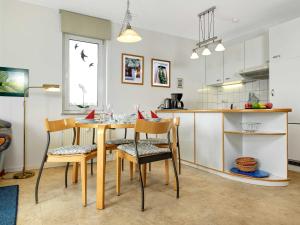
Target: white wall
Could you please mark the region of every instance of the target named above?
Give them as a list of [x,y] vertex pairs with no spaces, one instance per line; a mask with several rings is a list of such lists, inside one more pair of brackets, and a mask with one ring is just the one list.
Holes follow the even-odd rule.
[[[197,90],[204,78],[199,69],[199,62],[190,60],[189,57],[195,42],[190,40],[143,30],[139,31],[143,38],[142,42],[134,44],[122,44],[115,41],[119,25],[113,25],[113,40],[108,42],[108,81],[108,101],[116,112],[133,112],[133,104],[140,104],[143,110],[155,109],[163,99],[173,92],[184,92],[183,100],[189,108],[197,107],[198,95]],[[30,69],[30,85],[39,85],[43,83],[62,83],[62,35],[60,31],[59,11],[12,0],[0,0],[0,66],[26,68]],[[28,99],[27,128],[28,139],[27,154],[29,168],[37,168],[40,164],[46,141],[46,137],[43,128],[43,120],[47,117],[54,119],[61,118],[61,94],[45,93],[40,90],[32,90]],[[21,168],[22,162],[23,124],[22,119],[22,98],[0,97],[0,118],[13,122],[13,146],[7,154],[6,170],[16,170]],[[145,56],[145,78],[143,86],[121,84],[121,53],[130,53]],[[170,60],[172,64],[171,71],[171,88],[155,88],[150,86],[151,57]],[[184,78],[184,89],[177,89],[175,84],[177,76]]]

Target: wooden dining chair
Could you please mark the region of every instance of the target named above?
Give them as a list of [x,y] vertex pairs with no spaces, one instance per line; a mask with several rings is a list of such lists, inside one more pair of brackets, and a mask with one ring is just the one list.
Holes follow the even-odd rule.
[[[106,150],[109,150],[111,152],[114,150],[116,150],[118,145],[125,144],[133,143],[135,141],[132,139],[127,139],[127,128],[123,129],[125,130],[124,134],[124,138],[114,139],[110,139],[106,141]],[[97,129],[93,128],[93,144],[96,144],[95,138],[96,130]],[[91,159],[91,173],[93,176],[93,159]],[[122,172],[124,169],[124,159],[122,162]],[[113,130],[116,128],[111,128],[109,129]]]
[[[177,189],[176,197],[179,198],[179,183],[175,161],[173,156],[172,147],[170,141],[170,131],[173,125],[172,120],[164,120],[160,122],[155,122],[137,119],[135,126],[135,134],[134,143],[130,144],[119,145],[118,148],[116,157],[117,167],[116,191],[119,196],[120,194],[121,170],[121,159],[125,159],[131,161],[129,162],[138,164],[139,174],[140,174],[141,196],[142,199],[141,204],[141,210],[144,211],[144,183],[143,179],[146,179],[145,173],[143,176],[141,167],[147,164],[152,162],[171,159],[173,163],[173,167],[176,180],[176,191]],[[140,135],[140,133],[153,134],[167,134],[168,146],[167,148],[160,148],[154,145],[147,143],[142,143],[138,142],[138,138]]]
[[[82,195],[82,205],[86,207],[87,201],[87,161],[97,156],[97,147],[95,144],[87,145],[75,145],[76,136],[75,121],[74,117],[65,119],[50,121],[47,118],[45,121],[45,127],[47,134],[47,142],[45,151],[40,168],[37,179],[35,189],[35,200],[38,204],[38,192],[40,180],[44,166],[45,162],[66,162],[67,164],[65,171],[65,186],[67,189],[67,178],[69,163],[73,163],[77,164],[80,163],[81,171]],[[68,146],[64,146],[52,149],[49,149],[50,141],[51,137],[51,133],[56,132],[68,130],[69,129],[73,129],[73,138],[72,145]]]
[[[177,142],[176,144],[177,148],[178,160],[179,165],[178,168],[179,174],[181,174],[181,158],[179,134],[180,118],[181,117],[175,117],[173,120],[174,125],[176,129],[176,138]],[[139,141],[142,143],[147,143],[152,144],[158,147],[163,148],[167,148],[168,146],[168,139],[166,138],[150,138],[146,137],[146,139],[143,139]],[[149,169],[151,172],[151,164],[149,164]]]

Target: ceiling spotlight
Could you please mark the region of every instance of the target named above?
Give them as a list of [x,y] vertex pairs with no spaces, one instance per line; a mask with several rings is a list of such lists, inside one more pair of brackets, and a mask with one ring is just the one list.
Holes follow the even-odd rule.
[[211,52],[207,46],[206,45],[203,51],[202,50],[202,55],[205,56],[211,55]]
[[215,51],[220,52],[225,51],[225,47],[224,46],[221,42],[222,41],[220,41],[215,48]]
[[197,50],[193,50],[193,52],[191,56],[190,55],[190,59],[198,59],[199,57],[199,56],[196,51]]

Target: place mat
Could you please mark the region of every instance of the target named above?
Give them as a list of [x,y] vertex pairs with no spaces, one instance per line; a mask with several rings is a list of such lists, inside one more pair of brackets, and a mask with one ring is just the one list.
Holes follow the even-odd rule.
[[235,167],[230,170],[232,173],[239,174],[251,177],[260,178],[265,178],[270,176],[270,173],[267,172],[262,170],[257,170],[253,172],[246,172],[242,171]]

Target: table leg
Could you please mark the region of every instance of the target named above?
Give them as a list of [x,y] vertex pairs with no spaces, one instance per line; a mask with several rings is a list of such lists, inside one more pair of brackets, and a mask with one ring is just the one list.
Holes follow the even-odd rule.
[[97,178],[96,197],[96,208],[99,209],[104,209],[105,207],[105,175],[106,155],[105,140],[106,126],[100,125],[99,125],[97,129]]

